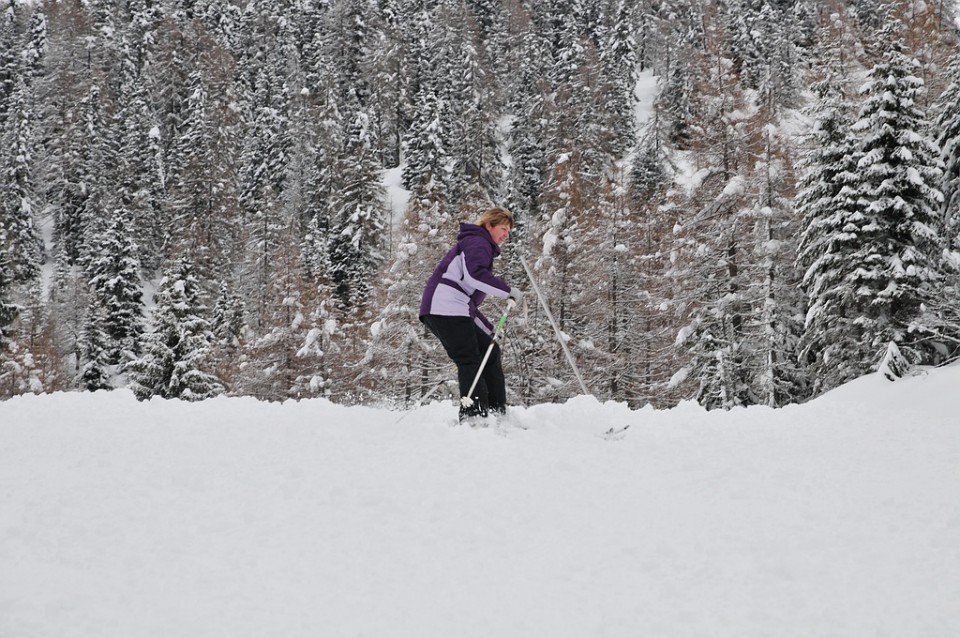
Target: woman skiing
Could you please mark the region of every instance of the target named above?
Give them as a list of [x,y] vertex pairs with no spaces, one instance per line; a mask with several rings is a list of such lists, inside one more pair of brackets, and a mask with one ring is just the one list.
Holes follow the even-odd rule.
[[[440,341],[448,355],[456,365],[461,398],[467,397],[481,364],[483,355],[492,342],[494,327],[477,307],[489,295],[521,303],[523,293],[492,274],[493,259],[501,253],[500,246],[506,241],[513,227],[513,217],[510,211],[498,207],[487,210],[475,224],[461,223],[457,242],[440,262],[425,286],[420,309],[420,319]],[[469,401],[462,401],[460,409],[460,420],[476,416],[485,417],[490,413],[503,414],[506,408],[506,392],[499,345],[495,345]]]

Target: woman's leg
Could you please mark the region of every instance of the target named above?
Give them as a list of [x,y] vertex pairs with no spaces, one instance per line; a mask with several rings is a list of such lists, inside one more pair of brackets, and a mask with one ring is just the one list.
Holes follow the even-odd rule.
[[[440,341],[449,357],[456,363],[461,397],[467,396],[480,365],[482,354],[478,341],[477,332],[481,332],[470,317],[428,315],[423,318],[423,322]],[[461,418],[468,416],[486,416],[488,401],[487,385],[482,376],[473,392],[473,405],[469,408],[461,408]]]
[[[501,347],[495,343],[482,373],[482,379],[485,383],[488,395],[488,405],[490,413],[504,414],[506,409],[506,402],[505,379],[502,367]],[[493,338],[478,327],[476,327],[476,335],[480,352],[485,353]]]

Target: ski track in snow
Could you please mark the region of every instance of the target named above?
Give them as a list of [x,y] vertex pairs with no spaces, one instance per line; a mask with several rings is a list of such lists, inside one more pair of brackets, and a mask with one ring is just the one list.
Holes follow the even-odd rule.
[[689,403],[668,411],[638,410],[581,396],[565,404],[514,408],[504,423],[483,430],[449,426],[455,410],[449,402],[424,406],[397,424],[401,413],[315,401],[269,405],[244,398],[222,398],[195,404],[157,400],[139,404],[129,392],[18,397],[0,406],[0,636],[67,638],[398,636],[423,637],[598,636],[812,638],[841,637],[956,638],[960,631],[960,366],[890,383],[874,374],[802,406],[709,412]]

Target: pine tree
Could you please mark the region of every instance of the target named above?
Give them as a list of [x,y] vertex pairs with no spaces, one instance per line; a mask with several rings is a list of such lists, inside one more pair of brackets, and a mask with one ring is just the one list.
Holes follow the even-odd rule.
[[0,17],[0,123],[4,122],[19,78],[21,73],[18,53],[19,35],[17,31],[20,10],[16,3],[9,1]]
[[937,101],[937,117],[932,129],[939,132],[937,141],[944,170],[940,183],[940,189],[944,197],[941,211],[946,252],[945,277],[943,289],[927,306],[924,319],[938,335],[938,340],[942,342],[942,357],[954,357],[960,348],[960,52],[952,57],[947,73],[949,84]]
[[29,105],[28,90],[23,78],[18,78],[10,102],[10,108],[0,136],[0,250],[8,255],[10,275],[15,283],[28,283],[38,279],[44,254],[43,242],[36,224],[34,209],[37,201],[33,179],[32,161],[33,145],[31,127],[31,110]]
[[42,7],[38,6],[33,9],[30,18],[29,32],[25,40],[25,45],[23,53],[24,69],[27,75],[32,78],[44,77],[44,62],[47,46],[47,22],[46,15]]
[[862,217],[853,232],[858,235],[858,248],[851,263],[855,307],[862,312],[865,336],[873,351],[872,363],[878,362],[890,342],[896,343],[904,356],[911,362],[932,361],[933,353],[927,343],[932,331],[920,322],[923,307],[935,298],[942,276],[941,252],[943,245],[938,214],[943,196],[937,188],[942,172],[937,149],[925,136],[928,124],[917,102],[924,89],[924,82],[913,73],[920,63],[904,54],[897,20],[889,19],[879,34],[879,41],[886,43],[882,59],[870,71],[867,82],[861,90],[864,100],[851,131],[861,138],[862,157],[858,166],[860,185],[858,204]]
[[78,354],[76,384],[81,388],[88,391],[107,390],[114,389],[110,379],[111,353],[110,337],[103,328],[105,320],[99,305],[90,305],[82,326],[82,329],[77,341],[77,350]]
[[859,186],[857,165],[862,155],[857,139],[849,130],[855,118],[854,107],[846,93],[838,49],[834,48],[824,54],[825,77],[813,87],[819,99],[807,110],[812,123],[809,135],[809,150],[799,163],[800,175],[795,206],[802,223],[796,263],[802,272],[801,288],[807,296],[805,326],[800,345],[801,360],[809,367],[815,393],[827,390],[859,376],[869,370],[870,358],[860,318],[860,309],[852,304],[854,289],[852,278],[856,268],[855,255],[859,249],[859,237],[849,230],[856,228],[862,218],[857,196]]
[[224,390],[221,383],[208,369],[213,337],[207,320],[203,317],[205,309],[200,300],[201,290],[191,264],[181,259],[164,274],[154,297],[155,306],[152,312],[152,331],[143,335],[141,347],[142,355],[125,367],[131,379],[131,386],[138,399],[143,400],[156,396],[194,401],[216,396]]
[[210,323],[213,341],[212,369],[225,387],[232,392],[236,391],[236,385],[239,374],[245,363],[242,354],[242,350],[250,335],[245,319],[245,305],[241,296],[225,282],[221,283],[212,311]]
[[146,269],[152,271],[158,266],[162,258],[163,246],[169,227],[167,199],[167,171],[164,153],[160,118],[154,112],[146,84],[148,79],[144,71],[151,63],[152,56],[147,49],[146,34],[141,32],[146,26],[134,23],[123,38],[122,59],[123,77],[119,85],[120,99],[113,116],[113,128],[116,138],[117,154],[118,188],[114,195],[117,204],[130,213],[130,230],[138,245],[137,257]]
[[288,115],[290,97],[287,93],[285,78],[277,76],[280,60],[272,60],[261,68],[257,78],[257,92],[253,99],[253,118],[241,160],[240,180],[243,185],[240,201],[244,209],[246,250],[252,261],[253,278],[252,289],[256,303],[251,310],[257,321],[264,312],[272,275],[271,261],[279,247],[280,235],[285,229],[285,213],[281,207],[287,187],[291,145],[289,136],[290,122]]
[[[311,295],[305,295],[304,308],[310,310],[309,319],[310,325],[297,356],[313,363],[313,368],[297,380],[298,385],[309,389],[309,394],[331,397],[335,394],[338,385],[334,373],[337,358],[342,350],[340,344],[340,325],[337,320],[336,300],[329,278],[329,250],[323,234],[312,219],[307,236],[304,240],[304,269],[307,274],[307,285],[313,284],[315,288]],[[341,386],[347,394],[353,389],[343,382]]]
[[347,145],[337,163],[338,188],[334,195],[334,214],[331,220],[331,236],[330,251],[331,279],[341,306],[352,311],[363,309],[371,299],[374,276],[383,258],[381,250],[385,211],[383,190],[378,178],[379,165],[369,134],[369,116],[364,112],[359,112],[347,131]]
[[218,294],[212,312],[211,328],[219,348],[228,352],[234,352],[241,346],[241,337],[245,325],[244,316],[244,301],[237,293],[231,291],[226,282],[221,282]]
[[89,285],[95,301],[102,309],[102,325],[109,339],[107,347],[109,354],[108,359],[110,363],[120,363],[124,356],[134,356],[143,328],[143,312],[142,287],[139,262],[136,256],[137,247],[130,234],[128,216],[121,208],[113,212],[113,220],[98,245],[98,249],[92,258],[88,268]]
[[537,34],[527,30],[522,38],[524,55],[519,56],[517,78],[509,108],[514,115],[508,143],[510,162],[506,170],[506,202],[510,210],[514,213],[515,227],[512,241],[525,246],[528,242],[526,227],[529,220],[537,211],[546,171],[545,142],[545,97],[549,92],[544,64],[543,44]]
[[12,326],[20,311],[20,307],[12,302],[12,279],[9,261],[5,254],[0,253],[0,358],[9,350],[9,345],[12,340],[13,331]]
[[404,165],[402,174],[404,187],[411,192],[411,198],[424,199],[437,203],[444,212],[449,211],[450,195],[447,186],[446,168],[450,160],[444,141],[450,137],[444,130],[445,121],[443,115],[445,108],[439,85],[440,54],[439,49],[440,29],[425,10],[419,15],[411,62],[415,69],[416,79],[412,101],[412,120],[404,139]]
[[444,35],[440,53],[440,68],[435,71],[435,80],[441,79],[441,111],[444,125],[441,130],[445,150],[451,160],[447,181],[450,213],[454,213],[476,201],[488,201],[499,193],[502,170],[496,138],[496,119],[499,114],[493,98],[496,94],[493,77],[487,71],[478,26],[461,0],[448,0],[440,3],[437,13],[438,25]]
[[938,114],[934,123],[933,130],[939,132],[937,142],[944,165],[944,171],[940,186],[944,198],[942,214],[946,231],[946,238],[953,249],[960,250],[960,51],[952,57],[947,73],[951,83],[939,98],[936,110]]

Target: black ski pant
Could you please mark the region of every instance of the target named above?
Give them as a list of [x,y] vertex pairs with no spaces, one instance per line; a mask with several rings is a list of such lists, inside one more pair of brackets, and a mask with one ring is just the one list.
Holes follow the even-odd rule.
[[[435,315],[427,315],[420,318],[427,327],[440,341],[448,355],[457,366],[459,387],[461,397],[467,396],[481,363],[483,357],[492,341],[492,337],[474,323],[470,317]],[[461,416],[486,415],[488,411],[499,413],[505,412],[506,404],[505,377],[502,369],[501,352],[499,344],[495,344],[473,394],[474,405],[471,409],[461,410]]]

